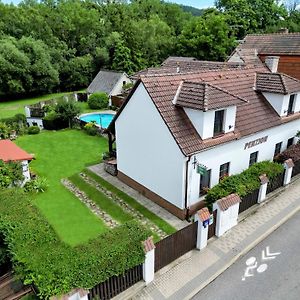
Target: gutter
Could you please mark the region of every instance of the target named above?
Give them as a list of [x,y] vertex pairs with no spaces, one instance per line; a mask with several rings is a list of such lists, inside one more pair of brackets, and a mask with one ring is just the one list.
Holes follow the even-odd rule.
[[188,222],[189,217],[188,200],[188,169],[189,163],[191,159],[191,156],[189,156],[186,162],[186,168],[185,185],[185,204],[186,214],[185,218]]

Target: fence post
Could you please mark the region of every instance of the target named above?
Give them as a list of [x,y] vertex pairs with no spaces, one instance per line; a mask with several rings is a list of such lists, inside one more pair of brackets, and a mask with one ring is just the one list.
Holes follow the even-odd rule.
[[237,225],[237,222],[239,210],[239,205],[241,201],[240,196],[236,194],[232,194],[228,196],[220,199],[216,202],[214,204],[214,210],[217,209],[216,235],[218,237],[222,236],[224,233],[236,225]]
[[145,256],[145,261],[143,264],[143,278],[146,284],[146,285],[150,283],[154,280],[155,264],[155,246],[153,241],[153,237],[149,237],[148,239],[143,242],[142,243],[144,248]]
[[256,202],[260,203],[264,201],[266,197],[267,190],[267,186],[269,181],[268,176],[267,178],[266,174],[263,174],[259,176],[259,177],[261,184],[259,191],[258,197],[258,201]]
[[285,173],[284,176],[284,186],[289,184],[291,180],[293,168],[294,167],[294,163],[292,159],[289,159],[284,162]]
[[197,231],[197,235],[196,248],[200,250],[206,247],[207,246],[208,234],[209,221],[210,217],[210,213],[207,207],[205,207],[201,209],[195,214],[195,221],[198,221]]

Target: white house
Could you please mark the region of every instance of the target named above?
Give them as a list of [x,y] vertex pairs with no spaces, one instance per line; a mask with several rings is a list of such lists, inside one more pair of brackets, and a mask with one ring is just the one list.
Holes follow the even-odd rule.
[[205,188],[215,186],[224,175],[239,173],[257,161],[272,160],[274,156],[296,142],[295,135],[300,128],[300,81],[280,73],[272,73],[263,64],[236,69],[218,70],[141,76],[129,96],[109,127],[110,133],[110,150],[115,139],[116,143],[118,177],[123,181],[182,219],[203,206]]
[[0,160],[1,160],[5,163],[12,161],[15,162],[20,162],[22,166],[22,168],[24,179],[22,185],[25,183],[30,180],[29,162],[33,159],[33,156],[25,151],[9,140],[0,140]]
[[122,72],[111,71],[105,70],[100,70],[87,89],[87,93],[90,95],[96,92],[105,92],[109,97],[110,100],[112,95],[113,96],[121,94],[123,91],[124,84],[125,85],[129,83],[132,83],[132,81],[128,76],[126,73]]

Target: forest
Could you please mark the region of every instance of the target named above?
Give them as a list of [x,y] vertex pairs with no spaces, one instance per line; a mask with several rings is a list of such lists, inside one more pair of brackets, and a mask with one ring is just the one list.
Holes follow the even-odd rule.
[[86,88],[90,81],[100,68],[125,71],[129,74],[148,67],[158,65],[169,56],[191,56],[204,60],[224,60],[237,44],[237,40],[241,39],[248,33],[256,33],[275,32],[284,27],[293,32],[300,31],[300,13],[297,9],[298,1],[279,2],[275,0],[217,0],[214,8],[203,10],[199,17],[190,8],[158,0],[135,0],[129,1],[105,0],[25,0],[18,5],[5,4],[0,1],[0,99],[4,100],[31,95],[39,95],[52,92],[76,90]]

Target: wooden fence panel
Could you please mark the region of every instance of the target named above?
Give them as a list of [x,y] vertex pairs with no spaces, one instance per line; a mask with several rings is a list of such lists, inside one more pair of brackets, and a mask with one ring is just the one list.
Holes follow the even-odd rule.
[[126,271],[124,274],[117,276],[110,277],[108,280],[97,285],[89,290],[88,299],[90,300],[94,299],[107,300],[112,298],[124,291],[139,281],[143,279],[142,264],[131,269]]
[[296,161],[294,164],[296,165],[293,167],[292,176],[293,177],[299,174],[300,172],[300,160]]
[[284,178],[284,171],[283,173],[279,175],[271,180],[270,181],[268,184],[267,189],[267,194],[272,192],[282,186],[283,186]]
[[259,189],[258,189],[247,195],[243,198],[241,200],[242,202],[240,203],[239,210],[239,214],[244,211],[256,204],[258,199]]
[[155,272],[167,265],[181,256],[190,251],[196,247],[197,233],[197,222],[195,222],[173,234],[169,236],[155,244],[156,248],[155,249]]

